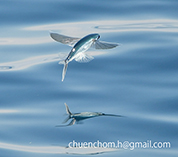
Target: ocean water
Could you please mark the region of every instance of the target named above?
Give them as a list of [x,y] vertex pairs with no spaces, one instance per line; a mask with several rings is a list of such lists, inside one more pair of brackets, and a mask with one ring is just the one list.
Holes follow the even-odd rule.
[[[12,0],[1,0],[0,6],[0,84],[0,157],[48,156],[83,156],[87,155],[106,156],[121,156],[125,157],[148,156],[176,157],[178,153],[178,75],[178,45],[178,9],[178,1],[160,0],[154,1],[150,0],[146,1],[138,0],[131,1],[111,0],[107,1],[101,0],[44,0]],[[49,35],[50,31],[74,37],[82,37],[91,33],[99,33],[101,36],[100,40],[119,43],[119,47],[109,50],[97,50],[91,49],[87,51],[95,59],[87,63],[70,62],[64,82],[61,82],[63,65],[57,64],[62,56],[67,54],[72,50],[69,46],[58,43],[51,39]],[[119,118],[103,116],[89,119],[81,123],[66,127],[54,127],[61,124],[66,117],[65,102],[72,112],[99,112],[123,115]],[[119,143],[119,148],[89,148],[69,147],[69,142],[100,142],[106,145],[109,142]],[[162,144],[169,141],[169,148]],[[156,148],[151,148],[156,141]],[[135,144],[140,141],[142,145]]]

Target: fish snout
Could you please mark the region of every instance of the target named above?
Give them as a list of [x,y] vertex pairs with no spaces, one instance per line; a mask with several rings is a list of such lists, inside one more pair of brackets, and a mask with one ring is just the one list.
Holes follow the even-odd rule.
[[100,37],[100,35],[97,36],[97,37],[93,39],[93,42],[97,41]]

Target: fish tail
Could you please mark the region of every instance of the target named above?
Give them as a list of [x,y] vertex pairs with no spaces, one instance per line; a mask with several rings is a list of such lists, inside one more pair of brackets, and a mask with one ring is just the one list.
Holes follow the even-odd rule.
[[60,61],[59,64],[64,64],[62,75],[62,82],[64,80],[67,69],[68,65],[68,63],[64,60],[65,61]]
[[65,102],[66,110],[67,113],[70,117],[72,115],[71,111],[70,111],[68,106]]

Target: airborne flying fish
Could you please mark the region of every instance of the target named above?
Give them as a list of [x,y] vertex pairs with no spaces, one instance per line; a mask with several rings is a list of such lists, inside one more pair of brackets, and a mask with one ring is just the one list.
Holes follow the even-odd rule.
[[88,62],[93,59],[93,57],[85,53],[84,52],[88,50],[90,47],[94,47],[96,49],[111,49],[119,45],[117,43],[113,43],[101,41],[97,40],[101,37],[100,36],[99,34],[90,34],[82,38],[78,38],[70,37],[62,35],[55,33],[50,33],[50,35],[54,40],[70,46],[72,46],[72,48],[70,52],[66,58],[65,60],[59,62],[59,64],[64,64],[62,75],[62,81],[64,80],[67,69],[68,63],[74,59],[78,62]]

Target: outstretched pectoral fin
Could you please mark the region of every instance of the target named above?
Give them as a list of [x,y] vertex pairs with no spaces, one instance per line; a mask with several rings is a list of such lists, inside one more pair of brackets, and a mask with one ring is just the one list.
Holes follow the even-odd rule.
[[115,47],[120,46],[116,43],[106,42],[97,40],[97,41],[94,42],[92,46],[93,47],[96,49],[111,49]]
[[80,38],[71,37],[63,35],[57,33],[53,33],[51,32],[50,34],[51,38],[52,38],[56,41],[61,43],[66,44],[70,46],[73,46],[76,42],[80,40]]
[[87,54],[80,52],[82,53],[77,54],[75,58],[76,61],[81,63],[85,63],[90,61],[95,58]]

